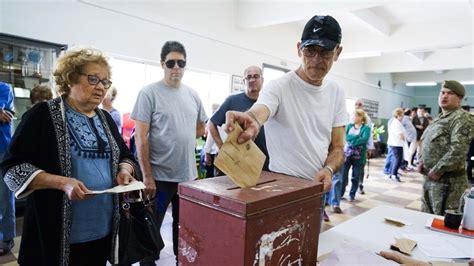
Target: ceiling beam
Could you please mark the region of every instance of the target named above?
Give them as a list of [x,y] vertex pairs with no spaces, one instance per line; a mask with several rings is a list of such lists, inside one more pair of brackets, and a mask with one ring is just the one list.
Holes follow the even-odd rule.
[[376,12],[370,9],[360,9],[362,10],[357,10],[350,12],[358,19],[370,30],[385,37],[389,37],[391,34],[391,25],[384,19],[376,14]]
[[262,27],[286,23],[300,21],[306,22],[308,19],[317,14],[321,15],[334,14],[334,13],[341,14],[355,10],[363,9],[378,6],[381,4],[376,1],[372,2],[356,2],[349,4],[344,1],[335,1],[331,2],[327,1],[323,2],[317,1],[297,1],[296,3],[287,1],[277,1],[263,0],[259,1],[243,0],[237,0],[235,3],[236,17],[236,25],[240,28],[253,28]]
[[408,51],[405,53],[411,56],[412,56],[420,61],[423,61],[428,57],[433,54],[433,51],[429,51],[413,52]]
[[438,50],[425,58],[423,61],[416,57],[408,55],[406,52],[399,52],[387,53],[380,57],[374,57],[365,59],[365,71],[368,73],[385,73],[422,71],[426,71],[454,69],[474,69],[473,61],[474,63],[473,46],[456,49],[448,49]]

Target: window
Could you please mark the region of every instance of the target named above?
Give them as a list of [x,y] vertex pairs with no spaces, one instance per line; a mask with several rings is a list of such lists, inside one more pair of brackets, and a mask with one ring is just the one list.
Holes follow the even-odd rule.
[[152,65],[139,62],[129,61],[116,58],[112,58],[110,62],[112,69],[112,78],[113,84],[117,89],[117,97],[114,103],[114,107],[122,114],[131,112],[135,103],[137,97],[140,90],[146,85],[159,80],[163,78],[163,72],[161,71],[161,66]]
[[[112,76],[113,86],[117,87],[118,95],[113,106],[123,114],[128,113],[132,111],[139,92],[144,86],[163,79],[163,70],[160,64],[147,63],[127,60],[117,58],[111,58],[110,63],[112,67]],[[229,75],[225,74],[198,70],[187,68],[183,78],[182,82],[195,90],[200,97],[207,115],[210,116],[210,108],[213,103],[217,103],[221,104],[229,94]]]
[[350,117],[352,116],[355,110],[355,103],[357,99],[355,98],[346,98],[346,108],[348,113]]
[[269,81],[273,80],[282,76],[286,73],[290,71],[290,70],[276,66],[271,65],[267,64],[263,64],[263,72],[264,82],[263,86],[265,86]]
[[194,89],[198,94],[201,99],[207,115],[210,117],[211,113],[211,104],[216,103],[221,104],[229,94],[229,75],[219,73],[204,71],[189,69],[187,69],[184,75],[182,82],[187,85]]

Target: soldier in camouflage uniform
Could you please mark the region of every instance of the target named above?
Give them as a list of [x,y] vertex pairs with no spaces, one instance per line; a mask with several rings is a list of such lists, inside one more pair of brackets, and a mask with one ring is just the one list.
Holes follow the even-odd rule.
[[422,209],[423,212],[432,213],[440,215],[444,215],[445,209],[459,209],[459,201],[463,193],[468,187],[467,178],[465,168],[465,159],[470,141],[474,134],[474,120],[473,116],[461,108],[461,102],[465,94],[465,90],[462,84],[456,81],[448,80],[443,82],[438,101],[442,111],[433,122],[425,131],[421,139],[422,143],[421,158],[421,162],[418,168],[419,172],[424,175],[425,181],[423,186]]

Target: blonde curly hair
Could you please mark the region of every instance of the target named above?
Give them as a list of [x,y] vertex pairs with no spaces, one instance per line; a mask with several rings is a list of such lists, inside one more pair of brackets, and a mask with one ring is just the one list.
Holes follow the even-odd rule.
[[367,115],[365,111],[361,109],[355,109],[354,114],[355,118],[357,115],[357,117],[361,117],[362,118],[361,122],[364,124],[367,124],[368,120]]
[[53,73],[59,94],[63,96],[67,96],[70,92],[70,86],[78,82],[78,80],[86,65],[90,63],[95,63],[105,67],[107,70],[109,80],[111,77],[111,67],[108,62],[106,58],[101,51],[93,48],[77,48],[65,52],[62,56],[58,59],[55,71]]

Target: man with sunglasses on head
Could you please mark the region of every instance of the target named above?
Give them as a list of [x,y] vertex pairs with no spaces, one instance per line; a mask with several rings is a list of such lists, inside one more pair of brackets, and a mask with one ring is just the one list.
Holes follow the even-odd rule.
[[[307,23],[303,31],[301,42],[297,42],[297,51],[301,61],[299,68],[286,74],[280,78],[272,81],[264,87],[256,103],[246,112],[229,111],[226,115],[226,125],[231,132],[235,121],[242,125],[244,130],[237,140],[241,143],[256,136],[265,122],[265,132],[266,142],[270,158],[269,169],[272,171],[311,180],[322,182],[326,193],[330,189],[332,176],[341,166],[344,160],[344,154],[343,149],[345,132],[344,128],[348,119],[346,108],[345,92],[335,83],[324,78],[342,51],[341,42],[341,29],[337,21],[332,16],[314,16]],[[322,215],[322,206],[314,206],[315,211],[320,210]]]
[[[198,175],[196,167],[195,154],[195,140],[203,135],[207,118],[201,101],[197,93],[189,87],[181,83],[185,71],[186,61],[186,52],[184,47],[181,43],[174,41],[167,41],[163,46],[161,52],[161,63],[164,73],[164,78],[160,81],[147,85],[140,91],[131,116],[135,121],[135,135],[138,158],[144,179],[147,194],[151,199],[156,197],[155,210],[159,224],[163,221],[168,205],[172,204],[173,230],[173,246],[174,254],[178,255],[179,197],[177,191],[179,183],[195,179]],[[141,262],[141,265],[155,265],[154,261],[160,257],[158,253],[156,258]]]
[[[209,131],[219,150],[223,144],[223,142],[218,130],[217,126],[222,126],[225,122],[225,116],[227,111],[239,111],[243,112],[249,109],[257,101],[263,84],[263,77],[261,68],[257,66],[248,66],[244,72],[244,77],[245,91],[237,94],[231,95],[225,100],[221,106],[212,116],[208,123]],[[268,165],[269,159],[265,139],[264,127],[262,127],[254,140],[256,144],[267,157],[262,170],[268,170]]]

